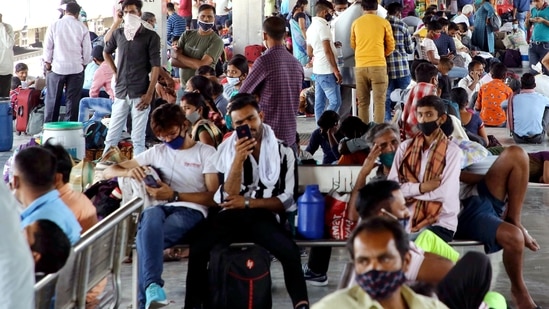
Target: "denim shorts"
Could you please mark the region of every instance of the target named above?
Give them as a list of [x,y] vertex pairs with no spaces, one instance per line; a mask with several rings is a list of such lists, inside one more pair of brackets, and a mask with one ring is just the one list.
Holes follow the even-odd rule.
[[484,249],[486,254],[497,252],[503,248],[496,242],[496,233],[501,223],[503,223],[502,215],[505,209],[505,202],[497,199],[489,191],[483,179],[477,186],[478,195],[473,195],[461,201],[463,206],[462,210],[458,217],[458,227],[456,233],[455,238],[460,239],[469,239],[479,241],[484,244]]

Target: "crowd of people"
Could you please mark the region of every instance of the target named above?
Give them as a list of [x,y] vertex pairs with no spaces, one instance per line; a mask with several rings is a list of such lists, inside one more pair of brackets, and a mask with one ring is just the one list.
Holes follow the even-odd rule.
[[[228,57],[227,46],[231,41],[231,1],[180,0],[167,3],[167,17],[144,12],[142,0],[117,1],[113,25],[98,43],[90,38],[88,27],[79,19],[83,9],[73,0],[63,1],[62,16],[47,29],[43,60],[46,73],[45,121],[100,121],[110,114],[104,152],[120,142],[124,131],[130,132],[134,158],[111,166],[102,173],[105,178],[126,177],[142,183],[153,168],[161,177],[143,185],[145,192],[158,203],[142,211],[137,230],[139,308],[157,308],[168,304],[162,277],[164,250],[185,241],[190,244],[184,308],[201,308],[211,301],[207,270],[210,251],[218,243],[253,242],[267,249],[282,265],[286,286],[294,309],[374,306],[385,308],[479,308],[490,289],[492,266],[484,253],[468,253],[461,257],[447,244],[455,238],[482,241],[486,254],[503,250],[503,263],[510,280],[512,297],[519,309],[538,308],[525,285],[522,268],[524,248],[539,251],[539,246],[520,221],[528,181],[549,183],[546,152],[528,154],[518,146],[500,147],[485,127],[508,127],[516,143],[542,143],[549,119],[549,98],[536,92],[539,72],[528,72],[518,77],[494,57],[495,7],[490,1],[460,1],[453,18],[430,6],[420,20],[411,1],[377,1],[317,0],[311,17],[308,0],[298,0],[291,11],[286,0],[275,3],[262,24],[263,53],[252,62],[240,53]],[[0,185],[7,215],[21,205],[20,225],[4,225],[13,256],[0,258],[5,270],[19,268],[17,282],[8,270],[13,298],[22,309],[21,300],[32,301],[32,260],[36,278],[60,270],[81,234],[98,222],[96,210],[88,198],[70,189],[71,158],[61,146],[47,144],[18,151],[8,181],[14,200],[5,185]],[[361,164],[349,203],[351,220],[360,221],[347,242],[356,275],[349,288],[334,293],[310,305],[306,282],[320,286],[327,285],[331,248],[311,248],[307,264],[301,265],[301,252],[282,221],[286,213],[296,211],[297,164],[317,163],[310,158],[320,148],[323,154],[322,164]],[[513,11],[514,23],[525,37],[531,27],[530,62],[548,63],[549,18],[544,0],[534,0],[532,7],[518,0]],[[346,96],[339,56],[342,43],[335,38],[333,28],[348,15],[358,13],[348,32],[348,41],[354,52],[358,117],[344,115],[342,111]],[[303,90],[314,91],[313,109],[317,126],[304,150],[299,143],[296,119]],[[13,61],[7,75],[0,64],[0,95],[6,93],[5,80],[10,82],[12,100],[17,100],[18,90],[34,86],[25,63],[17,63],[12,79]],[[488,159],[489,152],[495,154],[484,176],[471,173],[466,167]],[[154,29],[159,17],[167,20],[167,36],[161,38]],[[105,286],[103,282],[87,294],[92,305]],[[169,63],[161,63],[160,45],[169,46]],[[306,85],[304,68],[312,67],[314,85]],[[11,30],[0,18],[0,40]],[[430,288],[420,292],[413,283],[429,284]],[[367,176],[376,173],[374,180],[366,184]],[[65,116],[59,113],[64,100]]]

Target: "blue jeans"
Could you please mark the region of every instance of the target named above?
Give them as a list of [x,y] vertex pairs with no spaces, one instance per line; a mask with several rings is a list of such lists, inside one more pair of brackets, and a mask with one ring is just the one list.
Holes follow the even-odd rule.
[[459,78],[459,79],[463,78],[468,75],[468,70],[465,68],[454,66],[448,73],[448,75],[450,79],[454,79]]
[[150,106],[146,110],[139,111],[136,107],[142,99],[138,98],[130,99],[128,96],[123,99],[115,98],[112,108],[111,118],[105,142],[105,149],[103,154],[105,154],[111,146],[117,146],[124,128],[125,128],[128,114],[131,112],[132,122],[131,138],[133,145],[133,155],[135,156],[145,151],[145,140],[147,124],[149,114]]
[[[337,82],[334,74],[315,74],[315,104],[314,108],[315,112],[315,118],[317,122],[325,109],[328,110],[332,110],[338,112],[341,105],[341,97],[340,86]],[[329,104],[326,108],[326,99],[329,99]]]
[[[531,69],[531,65],[535,65],[543,59],[549,50],[549,42],[537,42],[533,40],[531,40],[531,41],[528,54],[529,58],[530,69],[530,73],[534,74],[534,75],[538,74],[538,73]],[[543,70],[543,74],[549,75],[549,71],[542,65]]]
[[146,209],[141,215],[137,233],[136,243],[137,247],[138,261],[139,304],[140,308],[144,308],[146,300],[145,289],[152,283],[156,283],[163,287],[164,283],[161,277],[163,270],[163,250],[171,247],[181,242],[190,230],[205,218],[200,211],[185,207],[179,206],[168,206],[158,205]]
[[394,79],[389,79],[389,80],[386,97],[385,108],[385,120],[386,122],[390,122],[392,118],[391,119],[391,115],[392,107],[391,109],[392,102],[390,98],[391,93],[396,89],[401,89],[403,90],[407,88],[411,81],[411,77],[412,76],[408,75],[403,77]]
[[111,114],[113,101],[107,98],[87,98],[82,98],[80,101],[79,107],[78,122],[83,122],[88,120],[89,113],[89,109],[95,110],[91,120],[99,121],[105,116]]

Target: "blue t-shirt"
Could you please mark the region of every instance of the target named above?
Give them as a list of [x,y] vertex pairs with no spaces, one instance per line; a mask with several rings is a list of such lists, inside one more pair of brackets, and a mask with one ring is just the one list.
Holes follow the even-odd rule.
[[23,228],[38,220],[44,219],[49,220],[57,224],[64,231],[73,246],[80,238],[81,227],[72,211],[67,207],[61,199],[57,190],[53,190],[43,195],[31,203],[21,214],[21,228]]
[[[549,27],[543,23],[534,23],[533,31],[531,40],[538,42],[549,42]],[[549,20],[549,6],[539,10],[535,7],[531,9],[531,18],[540,17],[546,19],[544,20]]]
[[322,134],[319,129],[313,130],[309,143],[305,151],[309,152],[309,153],[313,154],[317,151],[320,146],[324,154],[322,164],[331,164],[338,160],[340,156],[338,149],[338,144],[334,145],[334,147],[331,147],[327,136]]
[[547,107],[549,107],[549,99],[541,94],[534,92],[522,93],[521,93],[513,97],[513,113],[514,133],[522,137],[535,135],[542,133],[544,129],[542,121],[544,112]]

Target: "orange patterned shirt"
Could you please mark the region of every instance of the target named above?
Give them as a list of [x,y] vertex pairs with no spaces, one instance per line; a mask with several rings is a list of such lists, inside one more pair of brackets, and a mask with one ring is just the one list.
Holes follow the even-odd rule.
[[475,105],[475,110],[480,110],[480,117],[486,126],[502,126],[506,121],[506,114],[501,105],[506,99],[507,101],[512,94],[512,90],[500,79],[495,79],[481,86]]

